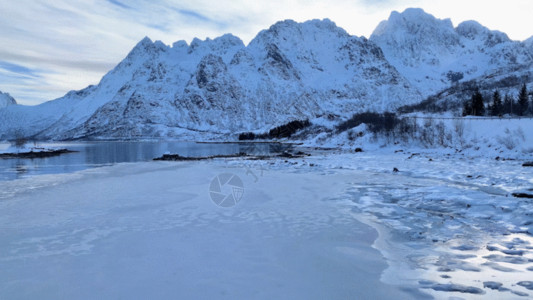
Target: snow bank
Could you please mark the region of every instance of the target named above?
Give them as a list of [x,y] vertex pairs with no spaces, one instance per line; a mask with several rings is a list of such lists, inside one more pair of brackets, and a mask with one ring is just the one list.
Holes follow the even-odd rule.
[[418,124],[417,132],[407,137],[398,135],[389,137],[377,136],[370,132],[365,124],[356,127],[338,134],[333,131],[320,133],[313,137],[302,141],[307,147],[325,147],[347,149],[353,149],[357,147],[371,151],[382,149],[428,152],[437,152],[446,154],[459,153],[471,157],[524,159],[533,158],[533,129],[533,118],[478,118],[474,117],[462,118],[432,117],[424,115],[420,116],[409,116],[410,119]]

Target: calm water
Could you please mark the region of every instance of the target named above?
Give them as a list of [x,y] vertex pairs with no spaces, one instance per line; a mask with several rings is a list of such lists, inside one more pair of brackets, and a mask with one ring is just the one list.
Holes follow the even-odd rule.
[[[74,142],[70,143],[39,143],[39,147],[56,147],[65,148],[80,152],[64,154],[55,157],[31,159],[0,159],[0,181],[12,180],[35,175],[46,174],[68,173],[95,167],[110,165],[123,162],[130,162],[149,161],[156,157],[160,157],[167,152],[184,156],[196,156],[225,155],[243,152],[249,154],[265,155],[277,153],[289,149],[291,145],[272,143],[235,143],[227,144],[184,142]],[[0,149],[5,149],[10,145],[0,144]]]

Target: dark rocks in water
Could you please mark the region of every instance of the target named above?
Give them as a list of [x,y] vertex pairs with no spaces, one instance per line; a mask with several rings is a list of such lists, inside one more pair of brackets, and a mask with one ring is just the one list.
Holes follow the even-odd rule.
[[362,148],[357,147],[356,149],[355,147],[355,151],[356,153],[363,152]]
[[164,154],[163,156],[155,158],[152,160],[173,161],[195,161],[211,159],[218,158],[229,158],[244,157],[248,157],[249,155],[245,154],[247,153],[239,153],[227,155],[216,155],[210,156],[194,157],[190,157],[182,156],[178,154]]
[[294,154],[297,156],[303,156],[301,157],[306,156],[311,156],[311,154],[303,152],[304,151],[299,151]]
[[517,198],[533,198],[533,193],[529,193],[519,192],[517,193],[512,193],[513,196]]
[[196,157],[190,157],[182,156],[178,154],[164,154],[163,156],[152,159],[158,161],[166,161],[195,161],[212,159],[219,158],[237,158],[241,157],[252,160],[261,160],[273,158],[300,158],[306,156],[310,156],[310,154],[299,151],[293,154],[287,151],[285,151],[280,154],[276,155],[260,155],[262,156],[250,155],[242,152],[234,154],[226,155],[219,155]]
[[393,168],[393,172],[396,172],[394,173],[399,172],[399,169],[395,167]]
[[33,151],[28,152],[12,153],[2,153],[0,154],[0,158],[8,159],[11,158],[26,158],[30,159],[39,158],[43,158],[56,156],[67,153],[72,153],[77,152],[79,151],[75,151],[66,149],[59,149],[55,150]]
[[524,167],[533,167],[533,161],[529,161],[531,162],[526,162],[521,165]]
[[278,157],[289,158],[300,158],[306,156],[310,156],[310,154],[299,151],[295,153],[291,153],[287,151],[285,151],[280,154],[276,156]]

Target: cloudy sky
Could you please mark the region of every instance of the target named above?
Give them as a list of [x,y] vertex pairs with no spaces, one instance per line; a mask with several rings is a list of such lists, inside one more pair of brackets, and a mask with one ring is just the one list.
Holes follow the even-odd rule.
[[207,37],[213,38],[226,33],[233,33],[248,43],[260,30],[265,29],[277,21],[287,19],[301,20],[329,18],[353,35],[369,37],[373,30],[381,20],[387,19],[392,10],[402,11],[408,7],[419,7],[439,18],[450,18],[455,25],[465,20],[473,19],[492,29],[503,31],[516,40],[523,40],[533,35],[533,0],[331,0],[327,1],[311,0],[93,0],[19,0],[15,1],[1,0],[0,8],[0,91],[10,93],[20,104],[33,105],[62,96],[69,90],[80,89],[90,84],[97,84],[102,76],[123,59],[135,44],[145,36],[171,44],[178,40],[191,41],[194,36],[203,39]]

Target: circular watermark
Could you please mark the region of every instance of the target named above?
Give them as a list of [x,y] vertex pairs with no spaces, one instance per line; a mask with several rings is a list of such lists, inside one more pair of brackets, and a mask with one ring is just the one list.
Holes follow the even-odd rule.
[[244,192],[244,186],[242,181],[237,175],[230,173],[222,173],[217,176],[212,180],[209,188],[209,192],[211,200],[217,205],[223,207],[230,207],[234,206],[242,199]]

